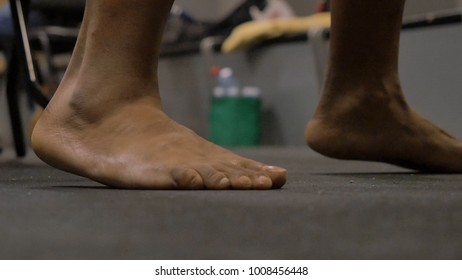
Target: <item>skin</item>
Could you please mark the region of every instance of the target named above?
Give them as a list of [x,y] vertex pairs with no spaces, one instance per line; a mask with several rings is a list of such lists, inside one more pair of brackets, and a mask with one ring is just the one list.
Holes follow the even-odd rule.
[[404,0],[370,1],[338,0],[332,3],[332,22],[330,55],[327,75],[322,96],[314,115],[307,126],[305,137],[309,146],[320,153],[333,158],[375,161],[385,162],[424,172],[449,173],[462,173],[462,144],[452,136],[417,113],[406,103],[401,87],[398,72],[398,61],[399,39],[404,4]]
[[[162,189],[262,189],[280,188],[287,180],[286,170],[245,159],[206,141],[188,129],[174,122],[163,112],[158,89],[157,70],[160,41],[164,24],[172,4],[172,0],[89,0],[81,31],[70,65],[60,86],[35,126],[32,136],[32,146],[39,157],[54,167],[86,177],[110,186],[123,188]],[[308,124],[305,134],[308,145],[322,154],[336,158],[386,162],[426,172],[452,173],[462,171],[462,144],[453,137],[419,115],[407,105],[401,89],[398,73],[398,58],[399,36],[404,0],[372,1],[338,0],[333,2],[330,59],[322,97],[314,115]]]
[[285,169],[267,165],[238,156],[199,137],[195,133],[172,120],[163,112],[158,88],[157,69],[161,36],[164,25],[173,1],[169,0],[88,0],[81,30],[71,62],[60,86],[38,121],[32,133],[32,145],[37,155],[44,161],[57,168],[86,177],[113,187],[143,189],[264,189],[279,188],[286,182],[287,174]]

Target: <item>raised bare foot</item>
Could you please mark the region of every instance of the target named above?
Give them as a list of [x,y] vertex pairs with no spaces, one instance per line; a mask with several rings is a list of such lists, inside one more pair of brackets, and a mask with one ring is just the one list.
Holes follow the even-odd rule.
[[[37,123],[33,132],[32,143],[34,150],[43,161],[59,169],[83,176],[113,187],[147,189],[261,189],[279,188],[286,182],[286,171],[280,168],[268,166],[236,155],[201,138],[190,130],[176,123],[165,115],[160,108],[159,99],[151,95],[135,97],[119,102],[107,102],[101,105],[87,106],[88,101],[66,98],[72,95],[71,92],[58,92]],[[99,96],[107,96],[107,87],[98,91]],[[87,92],[86,97],[93,96]],[[108,90],[122,90],[114,88]]]
[[386,82],[383,87],[347,89],[340,94],[331,87],[325,92],[312,119],[308,124],[305,134],[306,141],[311,148],[320,153],[333,158],[384,162],[424,172],[439,173],[455,173],[462,172],[462,143],[440,128],[430,122],[408,107],[401,92],[399,82]]

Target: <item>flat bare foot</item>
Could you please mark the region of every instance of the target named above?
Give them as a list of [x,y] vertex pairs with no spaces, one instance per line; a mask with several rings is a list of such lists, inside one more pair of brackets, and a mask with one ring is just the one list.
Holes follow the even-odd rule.
[[392,83],[386,82],[383,87],[349,89],[339,94],[330,89],[325,92],[312,119],[308,124],[305,134],[306,141],[311,148],[320,153],[333,158],[384,162],[428,173],[462,173],[462,143],[439,127],[433,124],[408,107],[404,99],[398,82]]
[[[105,105],[89,106],[85,100],[70,97],[72,92],[58,92],[35,126],[32,137],[32,145],[37,155],[45,162],[59,169],[83,176],[113,187],[143,189],[263,189],[280,188],[285,183],[287,174],[285,169],[268,166],[236,155],[203,139],[190,130],[178,124],[165,115],[160,107],[160,100],[153,95],[145,95],[124,100],[99,103]],[[108,96],[105,88],[97,91],[99,96]],[[82,89],[88,98],[92,98],[87,89]]]
[[57,91],[38,121],[32,133],[32,146],[39,157],[52,166],[114,187],[144,189],[263,189],[280,188],[286,182],[287,174],[285,169],[270,166],[238,156],[201,138],[192,131],[178,124],[165,115],[162,109],[158,87],[157,69],[162,30],[174,0],[151,1],[95,0],[88,1],[78,40],[68,69]]

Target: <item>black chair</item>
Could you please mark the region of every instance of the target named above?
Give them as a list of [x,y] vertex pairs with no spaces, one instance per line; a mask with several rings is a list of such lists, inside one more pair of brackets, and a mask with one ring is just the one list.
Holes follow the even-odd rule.
[[[23,78],[26,92],[34,102],[43,107],[48,104],[49,99],[42,90],[38,78],[35,65],[33,59],[27,26],[27,19],[30,8],[38,9],[51,13],[61,14],[73,12],[82,13],[85,5],[84,0],[65,0],[67,1],[51,0],[34,1],[26,0],[9,0],[15,34],[14,42],[15,44],[10,53],[7,71],[7,84],[6,88],[9,112],[16,155],[20,157],[26,156],[26,142],[23,133],[23,128],[20,114],[18,98],[18,86]],[[49,44],[49,40],[42,35],[48,32],[42,32],[38,38],[42,44],[46,44],[45,51],[50,51]],[[75,38],[78,32],[72,32]],[[65,33],[67,37],[71,33]],[[25,75],[20,74],[25,73]]]

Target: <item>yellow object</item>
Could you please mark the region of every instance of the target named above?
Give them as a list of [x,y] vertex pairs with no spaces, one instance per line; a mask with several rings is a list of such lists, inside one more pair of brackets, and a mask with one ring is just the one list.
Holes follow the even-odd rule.
[[326,12],[327,13],[321,13],[306,17],[289,18],[269,20],[259,21],[253,21],[244,23],[236,27],[231,34],[225,41],[222,47],[223,52],[227,53],[254,45],[264,40],[276,38],[285,35],[298,34],[306,32],[311,29],[316,28],[325,28],[330,27],[331,20],[330,13]]

